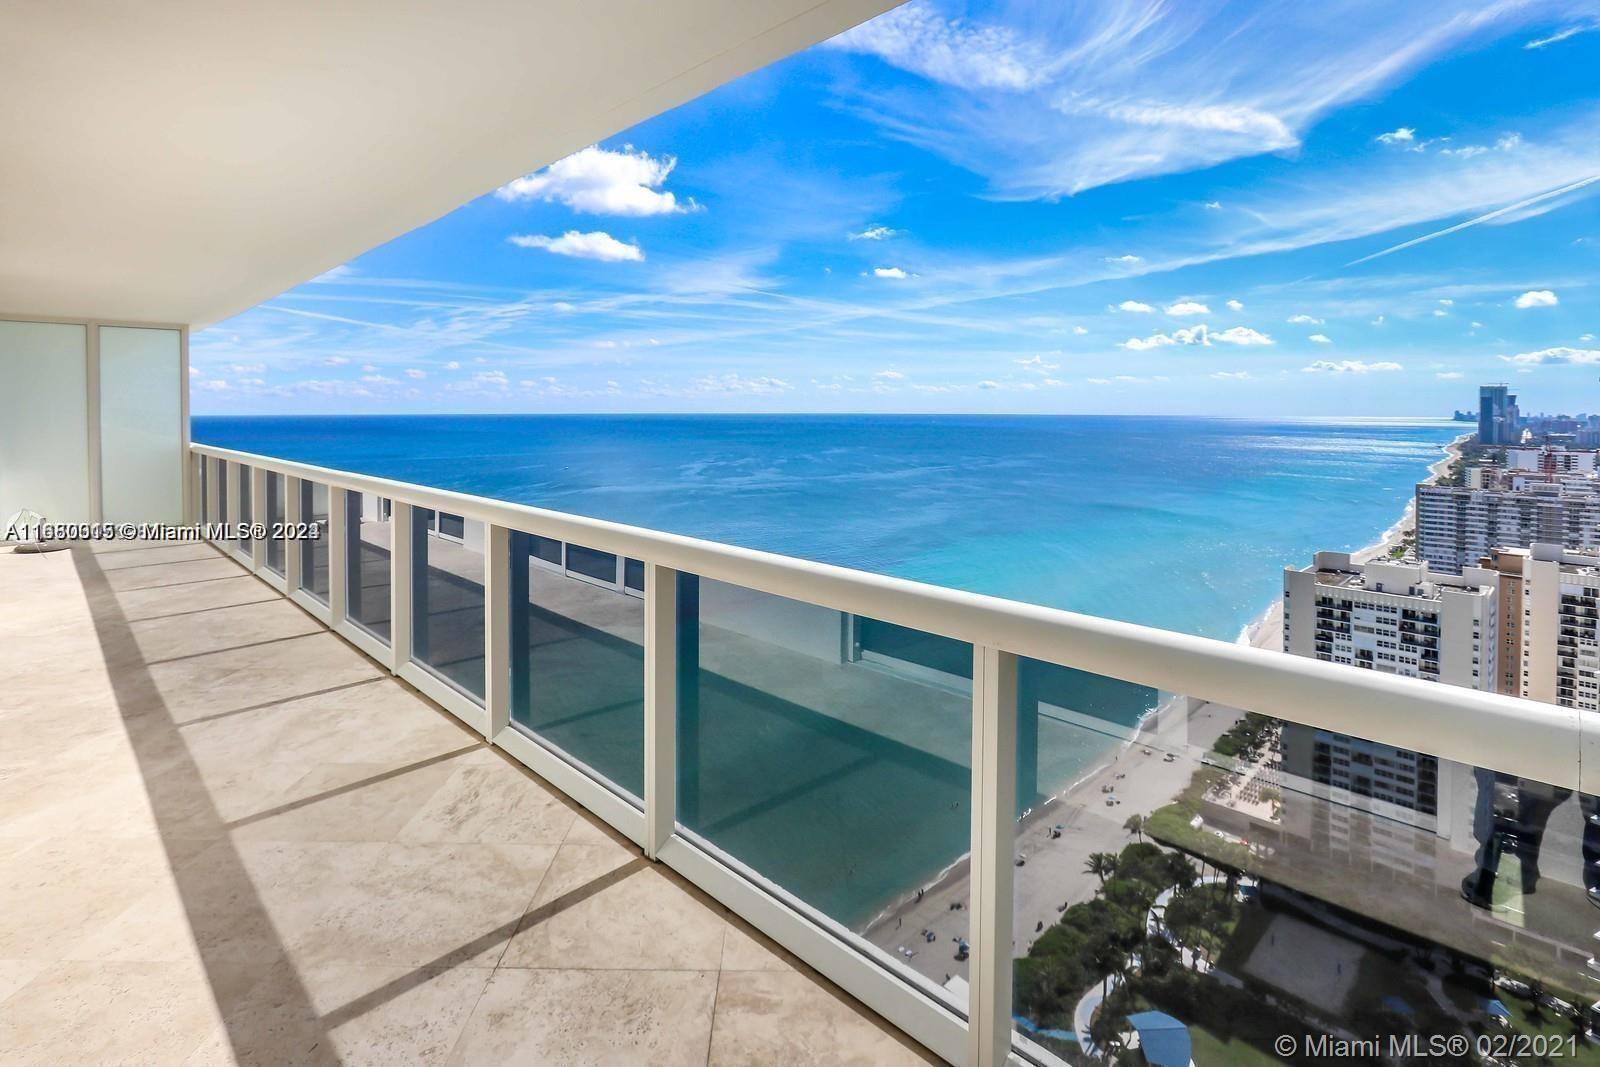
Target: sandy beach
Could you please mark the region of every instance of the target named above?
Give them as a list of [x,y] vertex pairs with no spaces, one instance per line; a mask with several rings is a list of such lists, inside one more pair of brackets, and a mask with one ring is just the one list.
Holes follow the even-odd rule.
[[[1132,737],[1121,742],[1101,766],[1039,804],[1017,826],[1014,900],[1013,955],[1021,956],[1068,905],[1091,900],[1100,882],[1084,869],[1087,857],[1094,852],[1118,852],[1136,838],[1123,828],[1130,815],[1150,813],[1174,801],[1188,785],[1201,756],[1243,713],[1235,709],[1173,696],[1143,722]],[[968,872],[965,860],[946,871],[940,879],[875,918],[862,935],[938,985],[952,976],[966,977],[966,962],[955,959],[958,942],[968,936]],[[1275,651],[1282,649],[1282,606],[1277,600],[1240,635],[1240,642]],[[1389,554],[1415,534],[1414,499],[1378,541],[1352,556],[1362,562]],[[1471,435],[1466,433],[1446,446],[1445,455],[1429,467],[1428,482],[1443,478]]]

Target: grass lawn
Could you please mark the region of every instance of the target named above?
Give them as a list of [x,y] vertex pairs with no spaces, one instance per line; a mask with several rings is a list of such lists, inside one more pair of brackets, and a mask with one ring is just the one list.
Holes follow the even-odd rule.
[[1253,1046],[1236,1039],[1223,1039],[1200,1027],[1192,1026],[1188,1029],[1192,1045],[1192,1061],[1199,1067],[1273,1067],[1279,1067],[1283,1061]]

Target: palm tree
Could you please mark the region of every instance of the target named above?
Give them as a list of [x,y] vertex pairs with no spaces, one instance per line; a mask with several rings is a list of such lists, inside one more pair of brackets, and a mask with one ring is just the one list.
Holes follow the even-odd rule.
[[1104,852],[1094,852],[1088,857],[1085,868],[1086,873],[1094,874],[1103,885],[1109,877],[1116,872],[1118,862],[1115,854]]
[[1130,816],[1124,824],[1124,830],[1129,833],[1136,835],[1138,841],[1142,843],[1143,837],[1144,816],[1136,813]]

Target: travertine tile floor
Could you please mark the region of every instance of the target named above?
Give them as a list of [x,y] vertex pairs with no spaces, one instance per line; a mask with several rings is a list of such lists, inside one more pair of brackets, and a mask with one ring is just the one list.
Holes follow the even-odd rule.
[[211,547],[116,544],[33,557],[0,552],[0,1063],[132,1063],[809,1064],[925,1062],[922,1050],[470,732]]

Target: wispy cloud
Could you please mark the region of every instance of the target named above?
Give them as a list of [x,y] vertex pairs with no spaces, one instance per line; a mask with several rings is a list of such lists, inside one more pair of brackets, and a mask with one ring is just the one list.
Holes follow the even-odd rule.
[[1600,180],[1600,174],[1592,174],[1561,186],[1522,199],[1445,228],[1408,240],[1354,260],[1347,265],[1352,266],[1368,262],[1476,226],[1514,215],[1525,215],[1528,210],[1574,194]]
[[1386,9],[1384,18],[1344,17],[1322,20],[1317,33],[1307,33],[1295,6],[1269,5],[1241,17],[1236,7],[1213,0],[1171,5],[1157,0],[1105,0],[1073,6],[1069,14],[1052,4],[1005,4],[989,19],[970,18],[958,0],[914,0],[834,39],[832,47],[875,57],[922,79],[912,85],[870,77],[838,87],[847,103],[893,136],[917,144],[985,177],[999,198],[1036,198],[1069,195],[1110,183],[1210,166],[1240,157],[1295,148],[1303,131],[1334,107],[1370,95],[1492,24],[1524,24],[1536,14],[1500,0],[1423,0]]
[[1404,369],[1401,364],[1389,361],[1369,362],[1358,360],[1345,360],[1341,361],[1317,361],[1301,369],[1306,373],[1355,374],[1364,374],[1382,372],[1398,372]]
[[1531,366],[1550,364],[1575,364],[1588,365],[1600,363],[1600,350],[1565,347],[1553,347],[1541,350],[1500,357],[1503,361],[1516,365]]
[[1539,38],[1532,39],[1524,43],[1523,48],[1527,50],[1539,50],[1569,39],[1580,34],[1600,29],[1600,22],[1588,22],[1565,27],[1549,35]]
[[898,236],[903,232],[884,225],[874,224],[858,232],[853,232],[848,235],[848,240],[853,241],[866,240],[879,241]]

